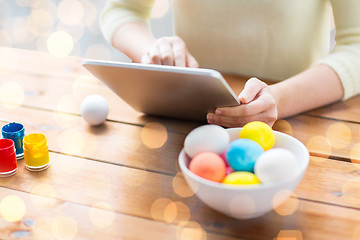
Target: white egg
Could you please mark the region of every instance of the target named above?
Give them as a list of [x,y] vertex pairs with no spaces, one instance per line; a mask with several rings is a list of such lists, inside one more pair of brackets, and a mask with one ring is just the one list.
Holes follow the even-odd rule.
[[298,170],[298,161],[293,153],[286,149],[282,148],[274,148],[265,152],[256,160],[254,170],[255,174],[262,183],[272,183],[290,179],[296,177]]
[[229,143],[230,139],[229,133],[223,128],[219,126],[215,125],[203,125],[193,130],[189,133],[185,139],[184,145],[184,149],[187,154],[192,158],[197,154],[201,152],[213,152],[219,154],[223,153]]
[[86,97],[83,101],[81,105],[81,115],[85,121],[89,123],[90,125],[94,126],[102,124],[106,119],[108,115],[109,109],[108,103],[106,99],[100,95],[94,94]]

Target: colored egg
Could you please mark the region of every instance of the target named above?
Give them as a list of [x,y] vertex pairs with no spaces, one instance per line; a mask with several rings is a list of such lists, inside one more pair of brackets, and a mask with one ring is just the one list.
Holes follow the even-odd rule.
[[203,125],[193,130],[186,136],[184,144],[184,149],[187,155],[192,158],[199,153],[204,152],[213,152],[220,155],[226,148],[229,143],[230,139],[229,133],[223,128],[219,126],[215,125]]
[[226,158],[226,148],[224,152],[220,154],[220,156],[224,161],[226,166],[228,167],[229,166],[227,161]]
[[226,176],[222,182],[222,183],[226,184],[237,185],[245,185],[260,184],[260,182],[256,175],[252,173],[248,172],[239,171],[237,172],[233,172]]
[[211,152],[204,152],[196,155],[191,161],[189,165],[189,169],[194,173],[199,176],[206,179],[217,182],[221,182],[225,176],[226,174],[226,167],[224,162],[219,155],[216,154]]
[[258,158],[264,151],[262,147],[257,143],[252,140],[246,139],[238,139],[231,142],[228,147],[226,151],[226,159],[231,168],[235,171],[241,171],[254,172],[254,167],[255,163]]
[[261,145],[264,150],[267,150],[272,148],[274,144],[275,140],[275,136],[271,127],[265,123],[263,122],[258,121],[254,121],[249,123],[244,126],[240,133],[240,138],[243,138],[250,139],[256,142]]
[[274,148],[267,151],[259,157],[255,164],[255,168],[254,170],[256,175],[262,183],[272,183],[281,181],[291,179],[297,176],[298,170],[298,162],[294,154],[287,149],[279,148]]

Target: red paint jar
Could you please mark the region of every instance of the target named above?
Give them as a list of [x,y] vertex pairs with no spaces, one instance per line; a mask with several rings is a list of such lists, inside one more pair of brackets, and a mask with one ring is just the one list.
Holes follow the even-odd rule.
[[16,152],[15,148],[14,141],[10,139],[0,139],[0,177],[5,177],[13,175],[17,172],[17,165]]

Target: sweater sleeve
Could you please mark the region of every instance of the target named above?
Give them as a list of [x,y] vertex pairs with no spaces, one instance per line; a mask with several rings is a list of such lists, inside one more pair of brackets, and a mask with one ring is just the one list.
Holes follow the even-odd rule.
[[123,24],[129,22],[139,21],[144,23],[148,26],[151,14],[151,11],[154,4],[155,0],[108,0],[104,8],[101,13],[100,18],[100,27],[106,40],[111,43],[114,34],[117,29]]
[[344,95],[343,99],[345,100],[360,93],[360,0],[331,0],[333,10],[336,29],[336,37],[335,35],[336,44],[333,50],[317,63],[327,64],[336,72],[340,79],[344,90]]

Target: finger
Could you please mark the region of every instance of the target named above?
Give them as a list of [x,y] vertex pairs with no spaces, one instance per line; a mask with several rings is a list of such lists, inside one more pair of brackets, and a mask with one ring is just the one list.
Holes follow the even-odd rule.
[[164,65],[174,66],[174,59],[171,44],[170,46],[169,42],[163,42],[162,44],[158,46],[160,53],[161,60],[161,64]]
[[199,65],[195,58],[189,53],[187,53],[186,60],[186,66],[192,68],[199,68]]
[[261,121],[268,124],[269,126],[273,125],[277,118],[275,114],[270,111],[266,111],[259,114],[243,117],[231,117],[225,116],[209,113],[207,117],[208,122],[209,124],[213,124],[225,127],[241,127],[250,122],[255,121]]
[[243,104],[238,106],[233,107],[219,108],[215,111],[216,114],[231,117],[241,117],[255,115],[265,111],[268,109],[272,109],[276,108],[275,102],[271,96],[272,95],[266,94],[262,95],[260,95],[257,99],[247,104]]
[[142,56],[141,61],[141,63],[144,64],[151,64],[151,60],[148,54],[146,53]]
[[161,65],[161,60],[160,51],[158,47],[156,46],[152,46],[149,52],[150,62],[150,63],[154,64],[158,64]]
[[256,78],[250,78],[246,83],[242,92],[240,93],[239,98],[240,102],[243,103],[248,103],[254,100],[258,95],[263,88],[267,87],[267,85],[263,82]]
[[172,43],[172,47],[174,59],[175,66],[179,66],[184,67],[186,66],[186,47],[184,42],[179,38],[175,38],[175,39]]

